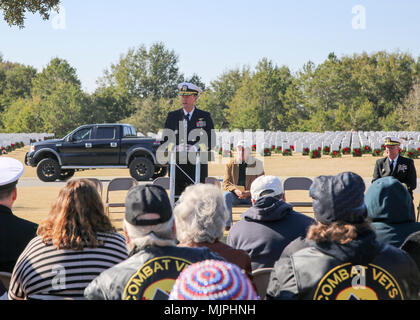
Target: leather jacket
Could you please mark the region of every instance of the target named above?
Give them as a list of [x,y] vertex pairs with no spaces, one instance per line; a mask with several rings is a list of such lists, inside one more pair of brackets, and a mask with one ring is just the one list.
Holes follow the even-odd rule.
[[413,260],[403,251],[393,246],[385,244],[378,244],[372,231],[362,237],[352,241],[348,244],[342,245],[335,243],[316,244],[312,242],[310,246],[296,252],[288,257],[284,257],[277,261],[271,274],[266,299],[291,300],[358,300],[417,299],[420,286],[420,274]]
[[171,246],[150,246],[140,249],[135,248],[130,254],[128,259],[103,272],[91,282],[84,292],[85,297],[90,300],[167,300],[173,285],[179,274],[184,268],[193,263],[209,259],[224,260],[219,256],[212,252],[207,248],[186,248]]

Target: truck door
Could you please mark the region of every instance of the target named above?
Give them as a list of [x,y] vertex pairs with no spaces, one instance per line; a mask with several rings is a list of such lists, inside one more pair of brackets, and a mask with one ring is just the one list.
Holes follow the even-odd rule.
[[94,138],[92,141],[92,151],[95,155],[95,164],[99,166],[102,165],[118,165],[119,159],[120,145],[119,132],[120,126],[97,126],[94,134]]
[[92,132],[93,127],[83,127],[76,131],[70,136],[68,140],[62,143],[61,146],[57,146],[59,152],[61,157],[63,166],[80,165],[91,165],[90,149],[89,145],[90,146],[92,142]]

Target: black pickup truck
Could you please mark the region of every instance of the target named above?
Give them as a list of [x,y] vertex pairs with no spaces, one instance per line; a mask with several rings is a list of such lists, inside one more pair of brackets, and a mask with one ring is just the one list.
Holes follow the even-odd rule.
[[91,124],[79,127],[61,139],[44,141],[31,144],[30,151],[25,156],[25,164],[37,168],[37,174],[40,180],[47,182],[51,182],[59,179],[64,181],[73,176],[76,171],[105,168],[128,168],[132,177],[139,181],[145,181],[166,175],[167,166],[158,163],[156,159],[156,151],[161,142],[149,137],[138,137],[134,127],[127,124]]

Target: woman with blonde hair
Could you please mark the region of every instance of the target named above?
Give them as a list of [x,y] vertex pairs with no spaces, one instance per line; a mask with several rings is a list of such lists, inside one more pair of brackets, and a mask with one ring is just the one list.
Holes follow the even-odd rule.
[[39,226],[36,237],[30,242],[19,258],[14,268],[10,284],[9,299],[43,299],[47,300],[64,299],[84,299],[83,293],[88,284],[103,271],[126,259],[128,255],[124,236],[117,233],[110,220],[104,213],[104,208],[102,200],[94,184],[87,179],[70,180],[60,191],[58,196],[52,206],[49,215]]

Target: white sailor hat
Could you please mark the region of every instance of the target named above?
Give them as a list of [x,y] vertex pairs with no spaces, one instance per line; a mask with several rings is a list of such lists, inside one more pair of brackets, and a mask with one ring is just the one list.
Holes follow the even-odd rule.
[[180,95],[197,95],[200,93],[202,93],[202,89],[199,87],[191,83],[187,82],[183,82],[177,85],[180,92]]
[[384,144],[385,146],[389,146],[400,145],[401,143],[400,139],[399,139],[395,137],[386,137],[385,140]]
[[21,162],[15,159],[8,157],[0,157],[0,190],[4,189],[8,189],[16,184],[18,180],[22,175],[24,170],[24,166]]

